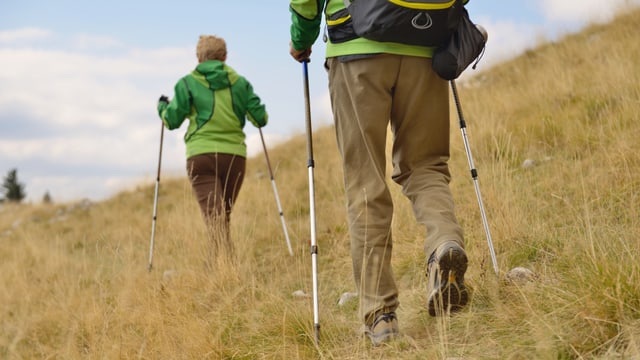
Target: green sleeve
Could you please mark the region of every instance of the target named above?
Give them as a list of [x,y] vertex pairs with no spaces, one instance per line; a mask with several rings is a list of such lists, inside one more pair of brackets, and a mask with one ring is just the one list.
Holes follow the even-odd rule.
[[253,125],[259,128],[263,127],[267,124],[268,120],[268,116],[265,105],[261,103],[260,99],[255,93],[251,84],[247,80],[246,85],[246,93],[248,94],[247,111],[246,117]]
[[190,94],[186,85],[185,86],[186,79],[182,78],[174,87],[174,98],[168,103],[159,102],[158,107],[159,115],[168,129],[172,130],[180,127],[183,122],[191,111],[191,103]]
[[291,0],[290,5],[291,18],[292,20],[290,31],[292,45],[295,50],[304,50],[310,48],[317,38],[320,32],[320,27],[325,0]]

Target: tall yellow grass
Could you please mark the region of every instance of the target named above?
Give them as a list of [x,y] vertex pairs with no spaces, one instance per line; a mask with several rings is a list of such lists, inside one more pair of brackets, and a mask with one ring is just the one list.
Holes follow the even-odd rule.
[[[289,256],[263,156],[249,160],[246,180],[231,220],[238,258],[207,269],[204,227],[188,183],[183,177],[161,180],[153,271],[147,271],[153,195],[152,183],[95,204],[2,205],[0,218],[0,357],[8,359],[355,359],[381,358],[414,359],[640,359],[640,213],[640,118],[640,43],[637,39],[640,12],[633,11],[606,25],[597,25],[554,43],[545,43],[515,59],[458,84],[470,140],[502,275],[515,266],[529,267],[536,275],[535,281],[517,284],[495,278],[459,131],[452,118],[452,185],[460,221],[464,228],[470,264],[466,279],[473,293],[467,310],[452,317],[433,319],[425,312],[425,256],[422,249],[424,230],[416,225],[409,205],[395,185],[391,184],[395,201],[393,265],[401,292],[398,312],[403,338],[375,349],[359,334],[355,300],[338,306],[341,293],[354,291],[351,269],[340,164],[331,127],[314,132],[321,341],[316,347],[313,328],[307,154],[304,134],[269,151],[295,255]],[[521,167],[524,160],[534,160],[534,167]]]

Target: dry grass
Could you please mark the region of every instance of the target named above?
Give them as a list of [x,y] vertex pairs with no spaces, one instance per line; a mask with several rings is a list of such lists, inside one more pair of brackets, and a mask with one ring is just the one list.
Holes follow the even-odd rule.
[[[0,357],[10,359],[50,358],[55,359],[358,359],[380,358],[546,359],[640,359],[640,266],[638,262],[640,227],[640,141],[640,86],[637,80],[640,73],[639,12],[635,11],[606,26],[595,26],[555,43],[548,43],[516,59],[485,72],[459,86],[469,133],[501,272],[523,265],[537,273],[537,280],[519,286],[495,278],[458,127],[452,121],[452,187],[458,206],[458,216],[465,230],[470,262],[467,281],[474,292],[467,310],[451,318],[431,319],[424,310],[425,292],[423,230],[416,225],[406,199],[392,186],[396,202],[394,267],[401,293],[398,313],[404,338],[376,349],[357,334],[356,300],[338,307],[340,294],[353,290],[341,173],[332,128],[314,132],[315,167],[321,343],[314,345],[311,298],[291,295],[296,289],[312,294],[306,138],[303,134],[269,152],[295,254],[289,257],[263,157],[249,159],[247,179],[231,220],[239,260],[207,270],[205,264],[204,229],[189,184],[182,178],[161,180],[153,271],[147,271],[153,192],[152,184],[85,208],[74,204],[3,206],[0,211],[0,351]],[[524,159],[536,160],[535,167],[522,168]]]

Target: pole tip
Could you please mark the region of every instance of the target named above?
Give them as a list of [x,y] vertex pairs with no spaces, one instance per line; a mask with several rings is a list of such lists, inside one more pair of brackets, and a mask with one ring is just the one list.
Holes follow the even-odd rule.
[[320,339],[320,325],[321,324],[317,323],[315,325],[314,323],[315,335],[315,341],[316,345],[319,345]]

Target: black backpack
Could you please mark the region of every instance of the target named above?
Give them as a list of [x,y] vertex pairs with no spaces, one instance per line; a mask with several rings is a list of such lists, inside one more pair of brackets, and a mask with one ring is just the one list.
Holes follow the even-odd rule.
[[485,30],[480,30],[470,19],[467,11],[464,7],[465,0],[351,0],[344,0],[346,9],[338,12],[327,20],[328,32],[332,42],[338,43],[361,37],[376,41],[436,47],[432,60],[433,70],[446,81],[456,79],[474,60],[478,61],[484,50],[487,37]]
[[372,40],[383,42],[392,42],[425,46],[444,46],[451,36],[457,26],[463,10],[463,0],[351,0],[344,0],[348,12],[351,17],[353,29],[356,35]]

